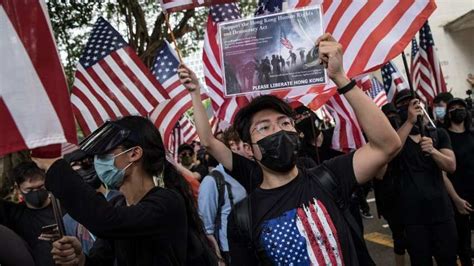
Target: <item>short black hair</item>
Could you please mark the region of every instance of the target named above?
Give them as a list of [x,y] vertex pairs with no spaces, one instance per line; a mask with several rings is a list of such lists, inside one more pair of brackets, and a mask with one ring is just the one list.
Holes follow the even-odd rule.
[[178,154],[186,150],[192,151],[191,152],[191,154],[194,155],[194,150],[192,146],[190,144],[184,143],[185,144],[181,144],[178,148]]
[[24,182],[29,178],[36,177],[38,176],[43,179],[45,178],[45,172],[38,167],[34,162],[28,161],[27,162],[23,162],[19,164],[11,170],[10,176],[13,181],[18,185],[22,184]]
[[272,95],[263,95],[255,98],[247,105],[239,110],[235,117],[234,126],[242,141],[247,143],[251,143],[250,132],[250,128],[252,121],[254,115],[258,112],[263,110],[270,109],[293,118],[294,116],[294,111],[288,103],[277,97]]
[[454,98],[452,94],[449,92],[442,92],[435,96],[434,100],[433,98],[433,103],[436,104],[442,102],[448,103],[450,101]]

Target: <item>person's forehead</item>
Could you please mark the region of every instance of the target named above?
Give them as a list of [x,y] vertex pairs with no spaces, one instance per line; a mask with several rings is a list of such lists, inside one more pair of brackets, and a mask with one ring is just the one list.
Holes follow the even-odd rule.
[[25,181],[20,184],[20,186],[25,188],[30,187],[34,187],[43,185],[45,180],[44,179],[42,176],[38,175],[36,175],[29,177],[25,178]]
[[441,101],[439,102],[434,104],[434,106],[441,107],[446,107],[447,105],[447,103],[443,101]]
[[259,122],[267,120],[272,121],[274,121],[283,117],[287,117],[287,115],[281,113],[275,110],[271,109],[265,109],[255,113],[252,118],[251,124],[254,125]]

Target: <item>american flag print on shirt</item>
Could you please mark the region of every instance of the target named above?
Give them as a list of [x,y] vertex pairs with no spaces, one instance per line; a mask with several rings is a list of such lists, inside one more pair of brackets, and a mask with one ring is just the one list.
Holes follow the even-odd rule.
[[309,204],[286,212],[280,216],[266,221],[262,225],[262,233],[260,237],[260,243],[264,248],[268,257],[274,265],[344,265],[341,248],[336,230],[334,224],[323,203],[317,199],[313,199]]

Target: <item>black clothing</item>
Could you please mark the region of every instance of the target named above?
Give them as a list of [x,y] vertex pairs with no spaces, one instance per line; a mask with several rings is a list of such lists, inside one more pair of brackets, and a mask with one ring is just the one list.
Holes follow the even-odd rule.
[[[441,170],[431,156],[427,156],[423,153],[419,144],[415,142],[408,136],[406,142],[398,157],[397,157],[400,169],[400,188],[401,208],[404,212],[403,219],[404,224],[433,224],[447,221],[453,219],[453,211],[449,197],[446,188],[445,188]],[[437,128],[437,140],[434,141],[434,147],[439,150],[444,149],[451,149],[451,145],[449,137],[445,130]]]
[[400,177],[399,168],[396,167],[396,161],[388,164],[385,174],[382,180],[375,179],[373,180],[374,188],[374,194],[375,196],[377,209],[379,217],[383,216],[383,217],[387,222],[392,233],[392,237],[394,244],[394,253],[400,255],[404,255],[406,250],[406,241],[404,231],[404,227],[402,223],[402,216],[400,206]]
[[0,225],[0,265],[11,266],[19,265],[26,266],[34,266],[35,264],[32,256],[29,250],[27,243],[17,235],[13,231],[6,227]]
[[461,198],[468,197],[472,197],[474,194],[474,133],[468,130],[462,133],[457,133],[447,130],[451,140],[452,147],[456,157],[456,171],[448,176],[452,183],[456,191]]
[[394,253],[398,255],[404,255],[407,249],[407,242],[405,234],[404,226],[401,221],[401,215],[399,210],[392,209],[390,210],[386,210],[383,215],[384,218],[387,222],[392,233],[393,245]]
[[[472,212],[470,215],[462,215],[455,209],[455,219],[458,238],[457,247],[457,253],[462,266],[473,265],[471,259],[471,235],[470,220],[473,220]],[[474,200],[469,200],[470,204],[474,204]]]
[[[254,246],[260,251],[259,258],[263,257],[274,264],[279,263],[284,264],[306,262],[333,264],[340,260],[346,265],[359,265],[350,229],[336,203],[324,189],[316,176],[312,175],[312,169],[298,168],[299,172],[298,176],[284,186],[272,189],[257,188],[250,196],[252,214],[251,216]],[[348,203],[356,182],[352,164],[353,152],[323,163],[320,167],[324,167],[335,176],[342,193],[342,201]],[[229,215],[228,234],[232,265],[257,265],[257,258],[253,252],[249,252],[247,241],[239,238],[233,215]],[[230,174],[245,186],[250,185],[252,178],[252,171],[256,171],[253,162],[234,153],[233,158],[233,170]],[[316,227],[311,228],[310,224],[314,222]]]
[[437,265],[450,266],[456,266],[456,239],[457,241],[456,230],[454,220],[450,220],[445,222],[427,225],[406,225],[405,230],[407,237],[408,252],[409,252],[411,264],[413,266],[421,266],[432,265],[432,256],[434,256],[437,263]]
[[320,163],[333,158],[340,155],[345,154],[339,151],[338,151],[331,148],[332,141],[332,137],[334,132],[334,128],[321,131],[321,134],[323,134],[323,141],[320,147],[316,148],[315,146],[304,140],[301,143],[301,148],[298,154],[300,158],[309,158],[313,160],[317,165],[318,159],[318,155]]
[[193,165],[189,170],[192,172],[196,172],[200,174],[202,179],[206,176],[207,176],[209,172],[207,167],[200,163],[201,164]]
[[321,131],[323,135],[323,141],[321,145],[322,146],[318,148],[320,157],[320,161],[323,162],[330,159],[343,154],[342,152],[335,150],[331,148],[332,140],[334,132],[334,128],[329,128],[331,129],[323,130]]
[[42,227],[56,223],[51,205],[48,206],[42,209],[31,209],[27,207],[25,203],[18,204],[11,202],[0,200],[0,224],[4,225],[12,230],[27,242],[31,250],[31,253],[35,261],[36,265],[54,265],[51,253],[52,247],[51,242],[40,240],[37,238],[40,236]]
[[[95,244],[87,261],[88,265],[112,265],[114,257],[118,265],[184,265],[186,261],[188,232],[185,204],[181,196],[175,191],[157,187],[149,191],[137,204],[130,206],[125,206],[125,202],[114,207],[116,201],[108,202],[100,193],[96,193],[91,187],[84,183],[78,174],[63,160],[59,160],[52,165],[47,173],[46,186],[60,201],[74,219],[88,228],[90,232],[102,239]],[[124,197],[117,197],[113,200],[119,200]]]
[[[447,175],[452,183],[455,190],[461,198],[472,204],[474,203],[474,133],[468,130],[462,133],[456,133],[448,130],[448,131],[456,158],[456,172]],[[472,265],[471,258],[471,235],[470,220],[472,220],[472,214],[468,215],[461,215],[455,208],[455,219],[458,237],[458,254],[462,265]]]

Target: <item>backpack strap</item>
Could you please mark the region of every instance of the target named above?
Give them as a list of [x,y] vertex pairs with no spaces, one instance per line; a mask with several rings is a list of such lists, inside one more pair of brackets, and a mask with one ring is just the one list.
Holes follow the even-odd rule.
[[219,233],[222,228],[222,222],[221,217],[222,209],[225,203],[225,190],[227,189],[229,199],[231,208],[235,207],[234,206],[234,198],[231,187],[230,183],[226,182],[224,177],[222,173],[215,169],[210,172],[210,174],[215,180],[218,193],[218,201],[215,219],[214,222],[215,228],[215,232],[214,234],[216,238],[219,248],[222,250],[220,239],[220,235]]

